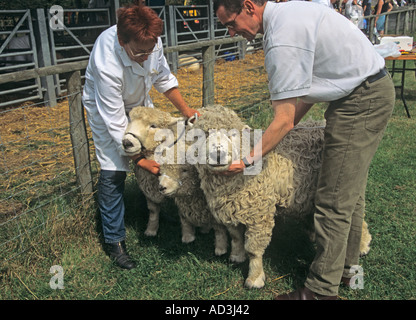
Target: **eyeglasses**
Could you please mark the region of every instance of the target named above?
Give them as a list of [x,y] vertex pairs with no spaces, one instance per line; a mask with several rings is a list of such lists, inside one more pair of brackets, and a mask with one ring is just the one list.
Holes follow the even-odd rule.
[[144,51],[134,54],[129,44],[127,44],[129,48],[130,52],[130,54],[133,56],[131,57],[138,58],[144,56],[149,55],[156,52],[160,51],[162,49],[159,46],[158,42],[153,49],[148,51]]
[[240,8],[240,10],[237,14],[232,21],[225,23],[224,26],[228,29],[235,29],[236,25],[236,21],[235,23],[236,18],[240,15],[243,9],[243,8],[244,7]]

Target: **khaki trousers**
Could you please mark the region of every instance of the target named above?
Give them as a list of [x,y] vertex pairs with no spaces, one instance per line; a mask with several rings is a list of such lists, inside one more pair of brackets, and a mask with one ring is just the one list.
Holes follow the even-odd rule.
[[361,234],[365,205],[365,192],[369,167],[372,159],[376,151],[394,107],[395,97],[394,85],[389,74],[372,83],[365,81],[348,96],[337,101],[331,102],[325,113],[327,123],[325,131],[325,144],[323,154],[323,163],[318,185],[316,197],[316,210],[314,218],[317,250],[315,258],[311,265],[305,286],[316,293],[324,295],[337,295],[340,282],[342,276],[352,277],[349,272],[351,266],[358,265]]

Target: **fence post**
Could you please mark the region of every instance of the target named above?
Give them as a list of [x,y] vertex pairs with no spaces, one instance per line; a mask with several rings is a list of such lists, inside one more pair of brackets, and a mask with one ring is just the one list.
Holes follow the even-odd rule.
[[202,105],[205,106],[212,104],[214,104],[215,97],[214,90],[214,77],[215,55],[215,45],[210,45],[212,46],[207,46],[202,48],[202,54],[203,76],[203,98]]
[[70,133],[73,150],[74,162],[76,173],[77,181],[81,188],[81,194],[87,198],[92,195],[93,187],[88,140],[84,115],[81,98],[81,92],[82,88],[81,83],[81,74],[80,70],[69,73],[67,76],[67,88],[69,107]]
[[400,34],[400,26],[401,16],[402,18],[401,12],[398,12],[396,16],[396,24],[395,33],[396,35]]
[[374,17],[370,17],[368,20],[369,29],[369,33],[368,35],[370,42],[374,44],[377,41],[374,41],[374,33],[375,23],[375,19]]
[[[49,25],[49,20],[47,20],[45,16],[44,9],[36,9],[37,16],[39,35],[39,39],[41,43],[40,47],[41,53],[40,58],[38,55],[39,61],[39,67],[46,67],[52,65],[51,61],[50,50],[49,52],[50,47],[48,39],[48,33],[47,29]],[[45,98],[49,101],[48,104],[52,107],[57,106],[54,80],[53,76],[46,76],[41,79],[43,87],[46,87],[46,93]],[[59,80],[57,85],[59,88]]]

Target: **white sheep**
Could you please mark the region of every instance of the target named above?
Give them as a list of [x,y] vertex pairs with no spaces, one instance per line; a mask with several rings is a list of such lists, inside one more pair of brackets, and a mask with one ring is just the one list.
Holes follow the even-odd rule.
[[[208,139],[200,139],[205,143],[207,160],[195,163],[208,206],[216,221],[226,226],[232,238],[230,260],[234,262],[241,262],[245,260],[247,253],[249,258],[249,274],[244,285],[250,288],[259,288],[264,286],[265,277],[262,264],[262,257],[266,248],[270,242],[274,225],[274,216],[277,207],[277,213],[294,215],[301,219],[313,213],[313,197],[315,193],[317,178],[321,163],[321,152],[323,144],[323,128],[315,128],[316,123],[301,123],[310,128],[298,128],[291,131],[279,144],[277,148],[262,159],[262,169],[257,175],[248,175],[240,174],[232,177],[216,174],[215,171],[223,171],[227,169],[233,158],[231,153],[237,149],[231,144],[217,146],[215,142],[218,137],[225,134],[223,141],[229,140],[228,133],[242,132],[248,128],[232,110],[219,106],[210,106],[200,110],[202,116],[194,125],[192,129],[199,129],[205,135],[211,134]],[[167,141],[156,138],[156,133],[161,131],[154,126],[147,124],[147,133],[145,129],[138,133],[134,133],[146,150],[155,150]],[[174,135],[177,142],[183,134],[176,131]],[[242,141],[239,146],[240,152],[247,141]],[[226,159],[225,163],[217,163],[217,158]],[[203,148],[196,149],[203,154]],[[176,147],[169,142],[169,147]],[[242,134],[244,140],[248,136]],[[240,153],[240,157],[245,155]]]
[[200,69],[200,65],[197,59],[191,56],[190,56],[183,54],[184,55],[179,55],[179,64],[181,65],[181,69],[182,68],[189,72],[194,72],[199,70]]
[[[200,162],[196,164],[201,182],[201,188],[205,194],[208,205],[216,220],[226,225],[232,237],[231,260],[237,262],[243,261],[248,253],[249,260],[249,273],[244,285],[250,288],[259,288],[264,286],[265,275],[263,269],[262,257],[266,248],[270,242],[275,221],[274,217],[275,213],[293,215],[301,219],[312,216],[314,209],[313,201],[319,172],[321,165],[321,153],[323,146],[323,128],[316,127],[316,123],[303,123],[288,133],[275,149],[262,159],[261,171],[256,175],[240,174],[233,176],[227,176],[215,173],[227,170],[234,158],[231,152],[235,152],[235,146],[216,144],[216,141],[230,141],[229,133],[242,132],[247,129],[247,125],[229,108],[216,105],[204,108],[200,111],[201,115],[200,119],[194,124],[193,128],[202,130],[208,137],[206,145],[206,164]],[[244,140],[240,142],[238,160],[246,155],[241,153],[246,142],[247,136],[241,134]],[[219,158],[226,159],[223,163],[219,162]],[[247,153],[251,150],[246,148]]]
[[[139,186],[146,198],[150,215],[148,225],[145,234],[149,236],[156,235],[159,224],[159,220],[160,204],[168,197],[172,197],[178,208],[181,223],[182,233],[182,243],[189,243],[195,240],[195,227],[200,227],[204,230],[214,229],[215,235],[215,255],[221,255],[226,252],[227,244],[227,239],[226,230],[224,226],[216,224],[206,205],[205,198],[199,186],[199,181],[196,170],[192,165],[179,166],[166,164],[161,166],[160,170],[160,179],[167,178],[168,174],[173,177],[179,173],[183,176],[180,181],[180,187],[175,186],[175,192],[171,192],[170,188],[160,188],[158,177],[152,174],[146,170],[136,166],[135,171],[137,181]],[[180,118],[171,117],[168,113],[157,109],[142,107],[135,107],[129,114],[130,121],[123,138],[123,147],[126,153],[130,155],[141,153],[145,155],[147,159],[155,159],[155,150],[159,144],[166,140],[156,138],[155,134],[160,129],[174,128]],[[187,173],[184,172],[189,169]]]
[[[147,159],[152,160],[154,159],[154,153],[143,148],[140,142],[136,137],[136,134],[139,135],[144,132],[148,132],[149,129],[154,130],[158,127],[168,127],[173,124],[176,124],[177,118],[172,117],[167,113],[154,115],[151,108],[142,107],[146,112],[138,112],[133,109],[129,114],[130,120],[122,141],[123,148],[126,154],[130,156],[136,155],[141,153],[146,156]],[[159,182],[157,176],[138,166],[135,166],[134,171],[139,189],[140,189],[145,196],[149,213],[149,217],[147,227],[145,231],[145,236],[156,236],[158,231],[159,225],[160,206],[167,199],[159,191]],[[139,119],[144,122],[139,123]]]

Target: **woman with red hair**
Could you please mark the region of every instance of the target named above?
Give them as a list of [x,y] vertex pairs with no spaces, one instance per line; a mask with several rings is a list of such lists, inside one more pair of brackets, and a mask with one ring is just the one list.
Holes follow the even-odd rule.
[[[136,4],[118,9],[118,23],[104,31],[97,39],[94,45],[86,72],[84,89],[82,98],[92,132],[97,158],[101,166],[98,188],[98,203],[102,220],[103,234],[108,253],[120,267],[127,269],[135,268],[135,264],[126,251],[125,240],[124,215],[125,209],[123,201],[124,186],[126,174],[129,170],[129,158],[124,152],[122,146],[122,138],[128,123],[128,113],[134,106],[142,106],[153,107],[149,92],[153,86],[167,97],[183,115],[189,118],[197,111],[188,107],[178,89],[178,82],[176,78],[171,72],[164,56],[162,43],[160,36],[163,30],[163,22],[151,8],[144,6],[140,1]],[[159,173],[159,163],[136,156],[131,159],[138,165],[155,174]]]

